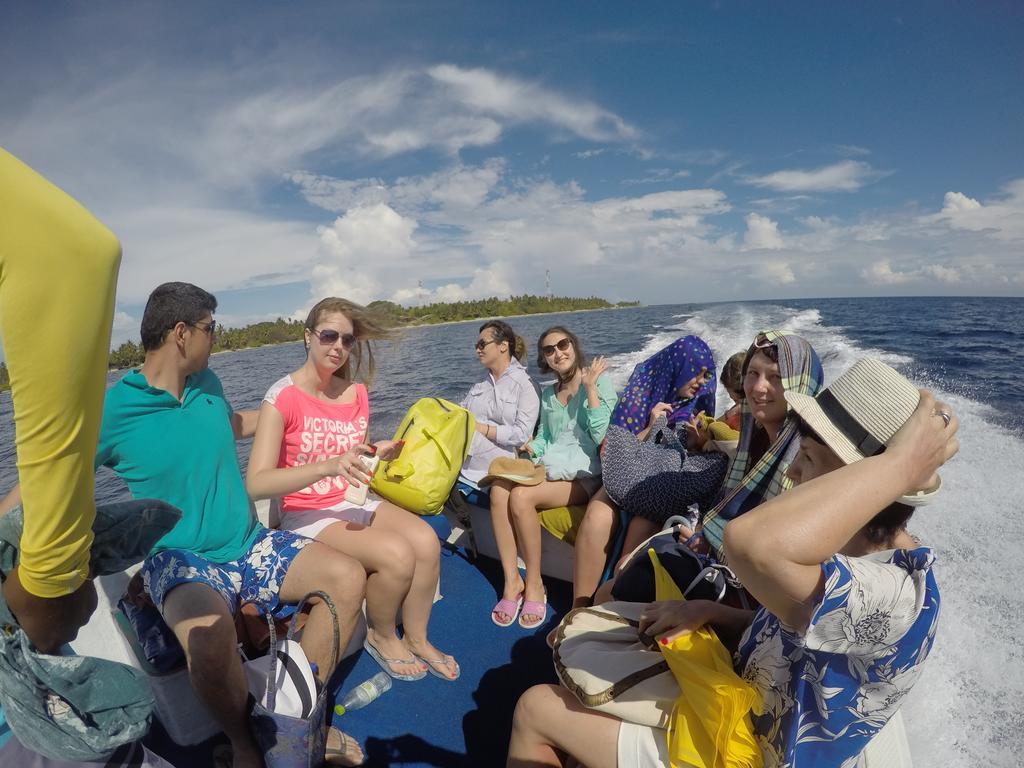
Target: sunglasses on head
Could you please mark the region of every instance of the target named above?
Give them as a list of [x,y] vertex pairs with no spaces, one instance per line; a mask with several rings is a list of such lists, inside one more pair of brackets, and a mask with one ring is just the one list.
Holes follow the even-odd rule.
[[313,329],[309,329],[311,333],[317,337],[321,344],[327,345],[331,345],[337,342],[340,338],[342,345],[345,349],[350,349],[355,345],[357,338],[354,334],[348,333],[342,334],[333,329],[325,329],[319,330]]
[[541,350],[545,356],[549,356],[553,355],[556,349],[559,351],[564,352],[568,351],[571,345],[571,340],[567,337],[565,337],[554,344],[548,345],[542,345]]

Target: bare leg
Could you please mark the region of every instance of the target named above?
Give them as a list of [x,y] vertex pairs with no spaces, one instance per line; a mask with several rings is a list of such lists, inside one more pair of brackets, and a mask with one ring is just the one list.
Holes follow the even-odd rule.
[[[515,601],[523,590],[525,585],[518,568],[518,548],[510,510],[510,492],[514,485],[507,481],[497,480],[491,487],[490,495],[491,505],[491,520],[503,573],[504,582],[502,598]],[[512,617],[501,612],[495,614],[501,621],[509,621]]]
[[[534,486],[516,486],[511,492],[509,506],[526,569],[524,596],[525,601],[544,602],[545,595],[541,572],[541,533],[537,510],[586,503],[595,485],[594,481],[546,481]],[[530,614],[521,614],[521,621],[529,623],[537,620],[541,617]]]
[[629,520],[624,539],[623,550],[622,556],[616,566],[616,570],[623,565],[625,561],[635,548],[660,530],[657,524],[641,517],[634,517]]
[[250,733],[246,708],[248,689],[236,644],[236,631],[231,613],[223,598],[206,584],[189,583],[173,588],[164,598],[162,612],[164,619],[175,634],[185,652],[191,682],[199,698],[208,709],[230,740],[234,757],[233,768],[263,768],[263,758]]
[[619,720],[583,707],[566,689],[556,685],[539,685],[531,688],[523,694],[516,706],[508,754],[507,768],[540,768],[544,766],[559,768],[563,765],[561,755],[567,755],[589,768],[617,768],[617,760]]
[[351,637],[361,612],[366,589],[366,576],[362,564],[322,543],[314,541],[301,550],[292,562],[280,587],[280,599],[284,602],[296,602],[312,590],[322,590],[329,595],[337,611],[340,634],[338,656],[331,659],[331,647],[333,639],[332,617],[326,605],[319,601],[314,603],[302,632],[300,642],[308,659],[317,665],[317,674],[323,683],[332,673]]
[[[333,619],[327,605],[318,600],[314,603],[300,637],[300,642],[308,659],[317,665],[316,677],[324,684],[329,679],[349,642],[361,612],[366,590],[366,572],[358,561],[322,543],[315,541],[299,552],[291,564],[280,587],[280,599],[285,602],[296,602],[313,590],[322,590],[329,595],[336,608],[340,633],[337,655],[332,659]],[[329,764],[356,766],[364,762],[362,750],[355,740],[339,732],[338,740],[340,749],[332,755]],[[333,747],[330,736],[327,747]],[[239,768],[236,757],[234,768]]]
[[[398,612],[410,591],[416,564],[413,549],[405,538],[394,531],[340,521],[327,527],[318,534],[317,540],[358,561],[367,573],[366,588],[366,608],[369,643],[386,659],[412,659],[397,633],[396,622]],[[396,674],[411,675],[421,672],[425,668],[414,660],[388,664]],[[407,516],[403,510],[396,510]]]
[[573,608],[589,605],[593,594],[599,583],[618,522],[617,508],[602,486],[590,500],[575,540]]
[[613,598],[611,593],[615,580],[614,574],[610,579],[602,584],[594,593],[593,604],[598,605],[611,601]]
[[434,647],[428,640],[428,624],[439,579],[440,542],[432,527],[418,516],[385,501],[378,507],[371,527],[401,538],[404,544],[410,549],[414,566],[412,581],[402,605],[402,613],[405,647],[421,658],[427,660],[436,671],[450,679],[454,679],[458,674],[458,666],[453,658]]

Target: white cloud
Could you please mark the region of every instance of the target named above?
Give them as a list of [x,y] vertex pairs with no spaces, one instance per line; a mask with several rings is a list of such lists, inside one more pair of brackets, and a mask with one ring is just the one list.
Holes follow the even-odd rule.
[[766,282],[773,286],[783,286],[790,285],[796,282],[796,276],[788,263],[779,261],[764,261],[754,266],[753,270],[758,279]]
[[944,197],[944,204],[941,213],[950,216],[966,211],[981,209],[981,204],[976,200],[958,192],[947,192]]
[[121,239],[123,251],[117,298],[119,303],[142,303],[156,285],[173,280],[192,282],[214,292],[230,288],[280,284],[308,278],[310,268],[319,248],[317,235],[313,227],[304,222],[280,221],[241,211],[208,207],[176,207],[168,205],[143,207],[117,213],[112,219],[104,218]]
[[943,208],[936,214],[923,217],[924,222],[944,224],[952,229],[983,233],[996,240],[1007,241],[1024,241],[1024,179],[1016,179],[1003,187],[1001,196],[987,201],[983,203],[962,193],[950,191],[945,194]]
[[848,160],[811,170],[781,170],[762,176],[749,176],[744,179],[744,183],[758,187],[784,192],[810,192],[855,191],[887,174],[874,169],[866,162]]
[[617,115],[590,102],[569,97],[538,85],[516,78],[500,75],[490,70],[479,68],[467,70],[447,63],[429,68],[428,75],[441,86],[440,92],[448,97],[443,102],[488,115],[499,117],[514,123],[539,122],[565,129],[577,136],[594,141],[623,140],[636,137],[637,131]]
[[888,260],[881,260],[872,264],[862,272],[862,276],[867,282],[878,285],[898,285],[906,283],[914,279],[912,275],[893,270],[892,266]]
[[588,159],[599,156],[608,152],[607,148],[599,148],[595,149],[585,150],[572,153],[572,156],[579,159]]
[[744,238],[744,246],[746,250],[761,249],[778,250],[784,247],[783,238],[779,232],[777,223],[766,217],[756,213],[750,213],[745,218],[747,228]]
[[379,203],[374,205],[354,207],[329,226],[320,227],[318,231],[323,248],[321,258],[312,271],[311,287],[314,299],[329,295],[342,296],[361,303],[367,303],[384,295],[388,275],[394,275],[397,280],[409,266],[416,243],[412,236],[417,227],[417,221],[404,217],[385,204]]
[[138,327],[139,320],[130,315],[126,312],[118,310],[114,313],[112,325],[112,333],[119,336],[136,331]]
[[949,267],[941,265],[929,265],[924,268],[923,272],[940,282],[950,284],[956,284],[961,282],[962,278],[960,270],[954,267]]
[[[977,285],[1019,285],[1022,259],[1018,250],[978,250],[976,241],[990,234],[962,231],[963,245],[935,248],[936,228],[947,224],[898,212],[846,220],[833,215],[798,218],[783,236],[781,222],[761,213],[747,213],[739,230],[725,226],[722,216],[733,208],[724,192],[716,189],[675,189],[644,195],[588,199],[587,190],[575,182],[558,183],[549,178],[516,176],[503,159],[493,158],[477,166],[458,163],[432,173],[385,182],[379,179],[337,180],[305,173],[292,176],[304,195],[329,209],[340,203],[352,203],[342,220],[356,209],[386,204],[397,217],[417,224],[398,266],[369,267],[380,297],[417,302],[543,291],[544,270],[550,268],[555,292],[611,294],[610,298],[659,297],[663,301],[708,298],[707,286],[715,286],[714,296],[777,297],[781,288],[818,295],[912,289],[922,294],[975,289]],[[694,264],[700,264],[705,279],[699,288],[684,279]],[[775,254],[784,248],[790,255],[782,260]]]

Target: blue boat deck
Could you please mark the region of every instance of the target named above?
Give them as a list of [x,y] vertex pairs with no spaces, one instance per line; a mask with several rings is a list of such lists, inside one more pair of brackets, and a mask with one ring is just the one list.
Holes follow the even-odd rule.
[[[498,627],[490,620],[490,611],[497,598],[502,576],[498,562],[482,556],[471,562],[465,549],[444,545],[441,557],[441,600],[434,604],[430,625],[431,642],[456,657],[461,666],[461,678],[451,683],[430,675],[416,682],[395,682],[391,689],[365,708],[334,718],[334,725],[358,739],[368,757],[366,766],[437,766],[447,768],[490,768],[504,765],[514,708],[521,693],[534,684],[556,681],[545,636],[569,607],[572,590],[567,582],[548,578],[549,613],[544,626],[534,630]],[[157,723],[145,741],[149,747],[179,768],[212,765],[212,748],[225,740],[222,735],[189,749],[174,744]],[[364,651],[345,660],[333,679],[336,696],[381,670]],[[449,529],[444,515],[428,519],[444,540]]]

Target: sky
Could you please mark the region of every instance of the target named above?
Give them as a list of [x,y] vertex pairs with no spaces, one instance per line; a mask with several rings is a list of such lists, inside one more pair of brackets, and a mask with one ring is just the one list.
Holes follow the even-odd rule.
[[774,298],[909,295],[1024,296],[1024,5],[1014,2],[561,2],[34,2],[0,3],[0,144],[80,200],[117,234],[124,246],[114,326],[114,342],[136,336],[145,297],[168,279],[194,282],[219,296],[218,321],[231,325],[304,314],[325,295],[408,304],[523,293],[581,294],[650,304]]

